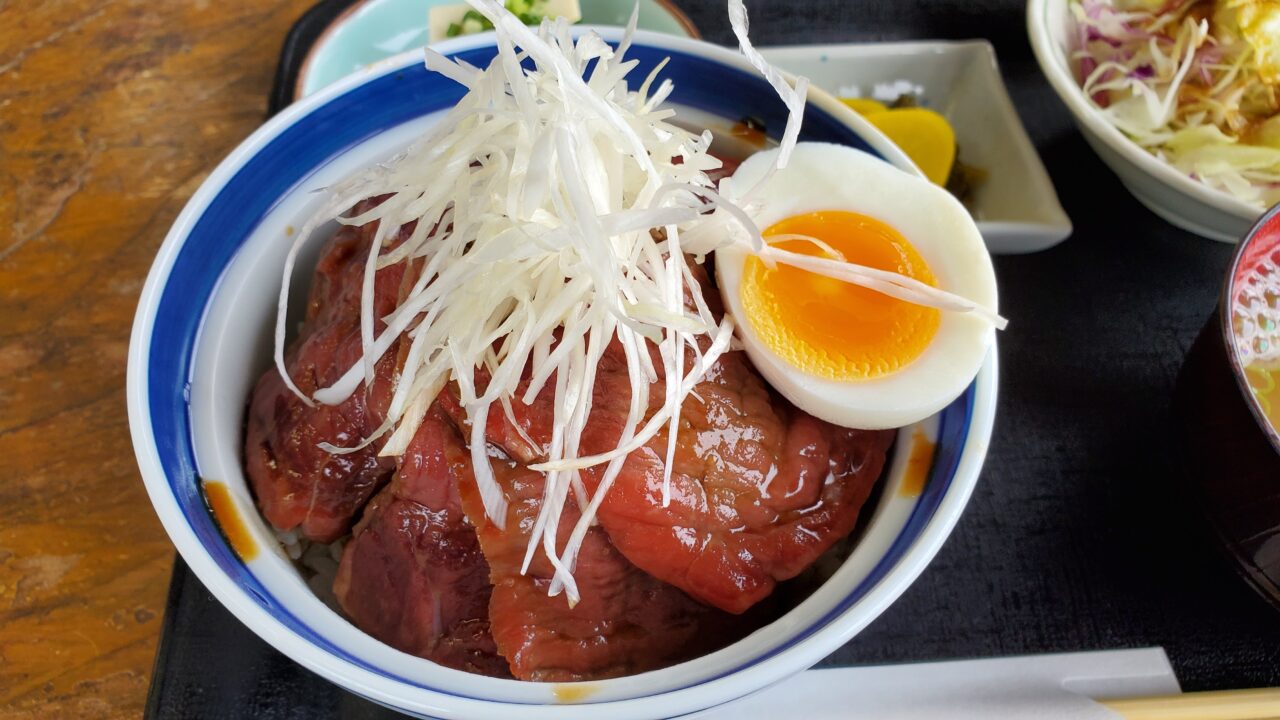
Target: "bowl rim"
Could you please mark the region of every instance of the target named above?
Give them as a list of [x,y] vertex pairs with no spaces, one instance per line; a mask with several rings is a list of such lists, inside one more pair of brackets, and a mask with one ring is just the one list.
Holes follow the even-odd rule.
[[1218,320],[1220,337],[1226,352],[1227,360],[1241,396],[1258,428],[1266,438],[1276,453],[1280,453],[1280,430],[1268,420],[1250,386],[1245,375],[1245,368],[1236,349],[1236,340],[1232,325],[1232,306],[1237,287],[1237,272],[1246,252],[1262,237],[1262,231],[1272,225],[1276,226],[1276,241],[1272,253],[1280,251],[1280,203],[1265,212],[1236,245],[1229,264],[1227,274],[1220,293],[1218,305]]
[[1068,60],[1056,45],[1049,27],[1051,20],[1048,11],[1049,0],[1027,0],[1026,24],[1033,51],[1042,72],[1061,100],[1068,106],[1076,120],[1084,125],[1110,148],[1153,178],[1218,210],[1244,220],[1253,221],[1264,211],[1220,190],[1204,184],[1179,171],[1143,149],[1112,124],[1104,119],[1099,112],[1086,101],[1083,90],[1070,72]]
[[[513,712],[526,717],[590,717],[607,708],[616,717],[645,717],[654,713],[675,714],[691,712],[732,700],[804,669],[848,640],[896,599],[932,559],[953,528],[974,487],[990,440],[995,408],[997,357],[993,343],[987,363],[975,381],[977,392],[952,481],[918,535],[895,565],[860,599],[828,621],[821,630],[766,657],[755,664],[693,686],[642,697],[580,705],[518,705],[509,701],[460,697],[420,688],[371,672],[319,648],[290,629],[226,575],[190,527],[168,485],[152,432],[148,384],[151,332],[159,302],[175,260],[195,222],[241,166],[274,137],[313,110],[353,88],[418,62],[420,50],[406,52],[398,63],[391,62],[347,78],[289,107],[263,125],[223,160],[192,197],[171,228],[156,256],[139,301],[129,352],[127,404],[136,455],[149,496],[169,536],[198,577],[222,603],[264,640],[307,668],[362,696],[400,709],[444,717],[509,717]],[[852,128],[862,139],[896,165],[911,167],[901,152],[861,118],[822,91],[814,91],[808,101]],[[635,41],[657,48],[688,53],[740,68],[746,62],[737,52],[703,42],[637,31]],[[439,44],[441,52],[455,52],[493,44],[489,33]],[[579,31],[598,31],[605,39],[621,37],[621,29],[583,27]]]

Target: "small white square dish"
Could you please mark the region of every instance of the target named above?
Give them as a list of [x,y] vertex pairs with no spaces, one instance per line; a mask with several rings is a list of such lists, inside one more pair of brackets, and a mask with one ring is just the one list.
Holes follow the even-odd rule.
[[790,72],[808,77],[816,85],[838,96],[891,100],[904,93],[911,93],[921,105],[941,113],[954,128],[961,161],[986,173],[984,181],[976,188],[971,209],[989,249],[994,253],[1028,253],[1046,249],[1069,237],[1073,225],[1060,205],[1052,183],[1013,106],[1001,78],[993,47],[984,40],[953,42],[935,41],[919,42],[789,46],[761,49],[769,61]]

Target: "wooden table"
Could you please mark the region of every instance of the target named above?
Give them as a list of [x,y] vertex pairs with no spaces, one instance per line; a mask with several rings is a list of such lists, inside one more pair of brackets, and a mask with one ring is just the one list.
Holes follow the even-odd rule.
[[153,256],[174,217],[215,164],[262,121],[279,47],[289,26],[313,0],[50,0],[0,0],[0,718],[137,718],[145,701],[173,551],[148,502],[133,456],[125,409],[125,363],[136,300]]

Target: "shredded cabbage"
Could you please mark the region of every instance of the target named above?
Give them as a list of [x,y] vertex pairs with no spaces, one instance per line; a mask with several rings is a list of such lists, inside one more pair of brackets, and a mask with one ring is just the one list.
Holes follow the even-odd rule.
[[1071,6],[1076,28],[1076,48],[1071,56],[1087,99],[1112,124],[1140,146],[1187,175],[1261,209],[1280,201],[1280,103],[1265,61],[1270,43],[1280,40],[1242,31],[1241,19],[1268,12],[1280,20],[1280,5],[1270,0],[1174,0],[1157,3],[1129,0],[1075,0]]
[[[400,339],[404,357],[384,424],[357,447],[381,441],[380,455],[401,456],[442,388],[455,381],[469,422],[471,460],[487,517],[500,528],[506,523],[506,501],[493,473],[484,431],[491,412],[512,417],[512,402],[530,402],[546,387],[554,394],[554,424],[545,461],[531,467],[546,474],[545,492],[525,558],[525,570],[540,546],[555,568],[550,594],[564,592],[572,605],[580,598],[572,573],[577,551],[627,455],[670,427],[662,501],[667,502],[679,408],[717,359],[730,349],[735,327],[732,316],[714,317],[688,263],[732,242],[754,249],[769,261],[788,263],[916,302],[981,315],[1002,328],[1003,318],[967,300],[898,275],[835,260],[817,259],[766,247],[746,208],[718,193],[707,172],[722,166],[708,151],[712,135],[687,131],[669,122],[674,112],[662,106],[673,85],[658,78],[661,64],[633,91],[625,80],[637,63],[624,57],[637,21],[635,12],[618,48],[590,32],[573,39],[567,22],[546,20],[535,31],[492,0],[468,0],[494,26],[498,53],[486,68],[476,68],[425,49],[425,66],[467,87],[469,92],[428,133],[390,161],[362,171],[331,187],[324,205],[301,229],[288,256],[277,318],[275,361],[286,383],[308,403],[339,404],[371,379],[375,363]],[[365,267],[361,321],[362,357],[338,381],[307,398],[298,391],[283,362],[288,281],[299,250],[316,228],[332,220],[349,225],[380,223]],[[590,414],[597,364],[615,339],[625,355],[631,388],[630,409],[617,448],[584,458],[578,440]],[[798,135],[807,82],[789,82],[748,45],[742,0],[728,0],[731,21],[749,61],[767,77],[791,112],[778,161],[783,164]],[[373,286],[378,268],[409,262],[411,285],[388,317],[373,317]],[[564,548],[556,548],[559,518],[571,492],[583,513]],[[604,465],[596,492],[587,493],[579,471]],[[662,374],[664,394],[656,412],[649,414],[650,389]],[[382,195],[386,200],[354,216],[346,214],[359,201]],[[397,228],[416,220],[416,229],[403,241],[393,242]],[[477,369],[490,379],[477,387]],[[355,449],[324,446],[337,454]]]

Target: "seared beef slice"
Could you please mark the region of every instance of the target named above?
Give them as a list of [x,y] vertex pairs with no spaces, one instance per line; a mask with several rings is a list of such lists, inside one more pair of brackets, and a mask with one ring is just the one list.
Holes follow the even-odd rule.
[[[390,397],[397,352],[392,348],[377,365],[372,389],[363,385],[339,406],[308,405],[289,390],[274,366],[264,374],[253,391],[248,412],[245,449],[246,469],[261,511],[277,529],[300,529],[304,538],[324,542],[335,540],[347,531],[362,506],[387,479],[394,467],[392,460],[378,458],[376,445],[350,454],[333,454],[317,446],[323,441],[342,447],[356,444],[382,424]],[[308,396],[336,380],[361,357],[359,313],[363,268],[376,224],[359,228],[343,227],[328,244],[318,265],[301,334],[286,354],[286,365],[299,388]],[[395,307],[403,272],[402,264],[379,271],[375,286],[375,317],[382,317]]]
[[[865,431],[840,428],[812,417],[771,392],[740,351],[724,354],[682,406],[670,485],[670,504],[663,507],[663,483],[668,435],[665,430],[629,456],[601,506],[598,518],[619,551],[640,568],[709,604],[739,614],[771,593],[777,582],[796,576],[854,528],[860,510],[881,472],[895,431]],[[630,385],[626,373],[615,367],[598,373],[592,414],[582,437],[583,454],[603,453],[617,446],[630,404]],[[602,467],[584,473],[590,490],[599,479]],[[655,408],[663,395],[657,386],[651,393]]]
[[461,442],[454,428],[432,413],[416,433],[391,483],[370,502],[343,553],[334,590],[343,609],[358,627],[391,646],[453,668],[495,676],[509,676],[506,662],[497,653],[489,629],[490,573],[473,528],[467,522],[461,507],[457,477],[449,461],[461,451]]
[[[796,576],[854,528],[861,508],[880,474],[895,432],[843,429],[810,416],[771,391],[741,351],[724,354],[683,403],[671,476],[671,503],[664,508],[662,494],[668,435],[666,430],[629,455],[600,508],[597,518],[617,550],[638,567],[708,604],[739,614],[769,595],[777,582]],[[624,358],[616,343],[605,354],[597,372],[592,409],[578,449],[585,456],[616,449],[630,408],[631,390]],[[552,390],[544,390],[531,404],[511,403],[518,430],[511,427],[503,412],[490,412],[486,435],[510,456],[531,462],[544,456],[551,437],[554,404]],[[456,397],[445,393],[442,404],[456,423],[466,421]],[[661,378],[649,388],[650,414],[659,409],[665,394]],[[604,467],[596,466],[581,473],[589,491],[597,489]],[[521,439],[523,433],[535,442],[536,448]]]
[[[584,541],[573,573],[582,599],[571,609],[565,595],[547,597],[553,568],[542,550],[537,551],[526,575],[519,573],[531,531],[542,503],[545,476],[514,462],[496,458],[491,461],[509,507],[503,528],[499,528],[486,516],[472,475],[469,455],[460,450],[453,461],[461,479],[463,506],[478,530],[480,542],[490,567],[494,588],[490,608],[490,623],[496,644],[517,678],[541,681],[573,681],[628,675],[667,666],[719,647],[736,638],[742,625],[737,619],[698,603],[679,590],[640,571],[617,552],[601,528],[590,529]],[[559,544],[562,549],[580,514],[571,498],[559,523]]]

